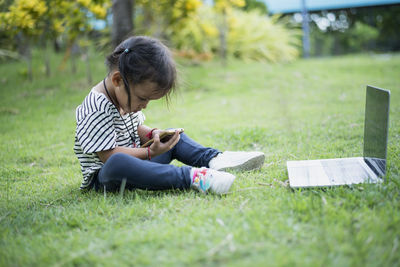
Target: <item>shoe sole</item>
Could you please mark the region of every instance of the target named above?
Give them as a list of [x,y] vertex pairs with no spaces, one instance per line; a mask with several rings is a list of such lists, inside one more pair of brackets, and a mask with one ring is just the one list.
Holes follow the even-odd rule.
[[257,156],[249,159],[249,160],[246,161],[238,164],[219,168],[218,171],[226,171],[230,170],[241,171],[248,171],[252,170],[259,169],[261,168],[263,164],[265,159],[265,155],[263,154],[261,154]]

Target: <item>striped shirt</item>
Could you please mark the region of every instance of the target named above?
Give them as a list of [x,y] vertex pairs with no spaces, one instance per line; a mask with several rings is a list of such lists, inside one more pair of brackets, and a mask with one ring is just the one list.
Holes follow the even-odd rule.
[[[80,189],[89,189],[92,185],[94,181],[94,175],[100,170],[103,165],[96,152],[112,149],[117,146],[132,147],[140,147],[140,139],[138,133],[138,126],[142,124],[145,119],[144,115],[141,111],[122,115],[122,119],[117,109],[108,99],[104,94],[92,90],[86,97],[81,105],[76,108],[76,121],[77,123],[75,137],[74,151],[80,163],[83,179]],[[131,133],[135,143],[134,146],[130,134]]]

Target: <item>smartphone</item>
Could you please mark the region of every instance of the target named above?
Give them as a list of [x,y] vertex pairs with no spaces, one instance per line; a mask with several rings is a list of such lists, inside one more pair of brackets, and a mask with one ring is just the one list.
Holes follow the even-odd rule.
[[[168,141],[171,136],[174,135],[176,131],[178,131],[180,135],[185,130],[182,128],[177,128],[175,129],[170,129],[166,130],[160,134],[160,140],[161,142],[165,142]],[[154,139],[150,139],[150,140],[143,144],[141,147],[147,147],[151,145],[154,141]]]

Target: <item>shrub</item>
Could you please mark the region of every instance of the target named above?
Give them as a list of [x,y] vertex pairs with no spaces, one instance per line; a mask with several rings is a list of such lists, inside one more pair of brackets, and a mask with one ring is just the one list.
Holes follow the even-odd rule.
[[[294,59],[299,55],[300,37],[301,32],[297,29],[290,29],[284,21],[280,21],[275,17],[269,17],[261,14],[256,11],[246,12],[239,10],[235,10],[227,15],[228,32],[227,35],[227,50],[228,56],[247,60],[268,61],[273,62],[290,61]],[[193,52],[201,54],[214,54],[218,53],[220,44],[219,37],[219,30],[222,20],[221,15],[216,13],[209,7],[203,6],[191,17],[181,22],[179,26],[175,26],[168,29],[167,34],[170,38],[172,43],[178,50],[187,52],[186,54],[193,54]]]
[[242,59],[265,60],[272,62],[286,61],[290,61],[294,59],[299,55],[300,37],[301,31],[288,28],[286,23],[278,21],[278,17],[271,17],[263,16],[255,11],[248,13],[236,10],[229,19],[228,48],[228,54]]

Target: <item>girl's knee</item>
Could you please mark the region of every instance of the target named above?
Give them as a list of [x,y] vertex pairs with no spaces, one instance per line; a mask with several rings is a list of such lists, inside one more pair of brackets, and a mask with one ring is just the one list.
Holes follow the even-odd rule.
[[118,177],[122,174],[126,172],[127,167],[134,164],[135,161],[140,159],[138,159],[125,153],[115,153],[110,156],[102,168],[101,173],[108,177],[114,177],[112,178]]
[[106,165],[109,167],[111,167],[114,169],[124,168],[129,165],[133,165],[138,164],[141,160],[135,157],[124,153],[118,152],[119,153],[112,154],[107,160],[105,164]]
[[113,154],[107,159],[106,163],[108,164],[117,163],[128,160],[129,156],[130,158],[131,156],[124,153],[118,152]]

